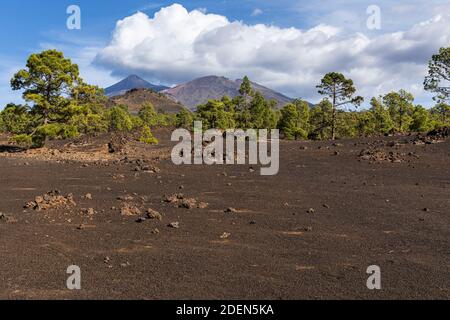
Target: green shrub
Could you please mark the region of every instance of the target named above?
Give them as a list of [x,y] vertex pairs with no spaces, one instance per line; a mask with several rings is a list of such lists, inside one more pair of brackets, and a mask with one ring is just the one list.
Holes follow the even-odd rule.
[[132,129],[141,128],[144,124],[144,123],[141,118],[140,118],[137,116],[129,115],[131,116],[132,124]]
[[138,114],[138,117],[142,120],[143,124],[147,125],[151,127],[157,125],[158,123],[158,115],[154,108],[154,106],[149,102],[145,104],[144,104]]
[[175,124],[175,126],[179,128],[181,128],[192,129],[194,120],[194,115],[188,110],[184,108],[176,115]]
[[61,126],[60,137],[64,139],[69,138],[74,138],[79,136],[80,134],[76,126],[74,125],[63,125]]
[[412,114],[412,122],[410,126],[410,130],[418,132],[425,132],[429,131],[434,128],[433,127],[433,123],[430,119],[430,113],[423,107],[419,105],[416,105]]
[[22,147],[29,148],[33,145],[32,136],[30,135],[24,134],[20,134],[12,137],[11,140],[12,141],[18,145]]
[[164,127],[171,126],[176,126],[176,122],[177,116],[176,114],[161,112],[158,113],[157,121],[157,125],[160,126]]
[[1,130],[7,132],[15,134],[21,134],[27,132],[30,128],[32,124],[33,118],[29,111],[29,107],[21,105],[9,104],[5,108],[0,114],[1,122]]
[[109,123],[108,127],[110,131],[117,131],[124,132],[132,130],[134,126],[133,120],[126,107],[122,106],[114,106],[108,110],[107,115],[108,123]]
[[6,127],[5,129],[3,118],[1,116],[1,112],[0,114],[0,132],[7,132]]
[[104,115],[92,113],[88,112],[87,114],[79,114],[72,117],[69,121],[69,125],[74,125],[77,129],[77,131],[81,133],[86,134],[97,132],[106,132],[108,129],[108,122]]
[[79,136],[80,134],[77,129],[75,125],[64,124],[58,123],[49,124],[38,126],[31,136],[32,138],[32,147],[40,147],[44,146],[45,142],[50,139],[61,139],[74,138]]
[[149,126],[147,125],[145,125],[142,127],[141,136],[139,140],[139,141],[146,144],[158,144],[159,142],[153,135]]

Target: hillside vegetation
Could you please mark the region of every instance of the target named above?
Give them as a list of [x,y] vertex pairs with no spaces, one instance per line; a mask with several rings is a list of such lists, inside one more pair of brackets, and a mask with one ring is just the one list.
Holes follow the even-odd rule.
[[450,48],[442,48],[429,62],[429,73],[424,82],[425,89],[435,94],[436,105],[430,109],[414,104],[414,96],[405,89],[372,98],[369,110],[356,109],[364,100],[359,96],[352,80],[337,72],[330,72],[324,76],[317,88],[324,100],[312,108],[305,100],[297,99],[278,110],[277,101],[266,99],[262,93],[253,87],[252,83],[246,76],[241,82],[238,95],[233,98],[225,96],[219,100],[213,99],[202,105],[193,113],[162,95],[149,90],[133,90],[108,102],[103,89],[85,83],[80,76],[78,66],[65,57],[63,53],[55,50],[49,50],[30,56],[24,69],[18,71],[11,81],[12,90],[22,90],[26,105],[8,104],[0,114],[0,131],[11,134],[14,142],[26,147],[41,147],[50,139],[70,138],[89,133],[108,132],[125,132],[139,129],[142,133],[141,142],[157,143],[150,133],[153,126],[171,126],[192,129],[193,120],[202,120],[204,128],[231,129],[280,129],[283,137],[287,139],[339,139],[353,137],[427,131],[450,124],[449,90]]
[[131,113],[138,113],[141,109],[143,105],[147,103],[151,103],[158,112],[165,113],[178,113],[184,108],[181,104],[174,101],[166,97],[164,94],[156,92],[150,89],[133,89],[128,91],[124,94],[110,98],[109,103],[110,106],[117,105],[126,105]]

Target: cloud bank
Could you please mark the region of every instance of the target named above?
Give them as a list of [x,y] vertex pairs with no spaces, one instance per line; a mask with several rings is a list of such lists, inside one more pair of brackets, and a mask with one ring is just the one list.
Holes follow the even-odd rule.
[[325,73],[332,71],[341,72],[355,81],[360,93],[367,98],[403,88],[412,92],[420,98],[425,96],[421,85],[426,72],[428,60],[439,48],[450,44],[450,15],[438,15],[428,21],[413,26],[408,30],[368,37],[362,33],[348,33],[334,26],[322,24],[307,30],[284,28],[264,24],[248,25],[238,21],[230,21],[224,16],[194,10],[189,12],[182,5],[174,4],[159,11],[152,18],[140,12],[118,21],[109,44],[98,52],[96,63],[122,73],[139,73],[154,81],[170,85],[190,80],[196,77],[208,75],[222,75],[233,79],[247,75],[253,80],[293,97],[300,97],[315,101],[319,99],[315,87]]

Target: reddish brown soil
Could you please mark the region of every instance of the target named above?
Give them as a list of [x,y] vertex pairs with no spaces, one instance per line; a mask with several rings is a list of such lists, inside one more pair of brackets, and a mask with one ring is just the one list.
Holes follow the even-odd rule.
[[[170,145],[167,132],[160,132],[161,145],[157,147],[134,146],[128,158],[139,157],[162,171],[155,173],[133,170],[142,164],[115,161],[126,155],[109,156],[106,163],[93,163],[82,157],[82,162],[64,161],[63,155],[40,157],[19,153],[5,155],[11,148],[3,147],[0,156],[0,211],[7,217],[0,221],[0,299],[322,299],[326,298],[377,299],[450,299],[450,140],[437,144],[415,145],[409,142],[415,137],[397,137],[340,141],[341,146],[328,142],[281,142],[280,174],[264,177],[259,175],[259,170],[249,170],[250,166],[174,166],[167,157]],[[34,198],[56,189],[63,195],[73,194],[77,207],[37,211],[23,207]],[[208,203],[208,208],[179,208],[176,204],[163,201],[164,196],[178,193]],[[82,291],[66,290],[67,267],[74,264],[82,269]],[[366,286],[368,265],[380,265],[382,274],[382,291],[369,291]],[[397,161],[361,159],[362,149],[375,149],[394,154]],[[136,206],[142,213],[137,216],[122,216],[120,208],[126,204]],[[164,218],[136,222],[150,208],[162,214]],[[171,222],[179,222],[179,228],[167,227]],[[390,148],[388,141],[403,142]],[[101,153],[105,146],[101,143],[96,150]],[[88,192],[93,200],[83,198]]]

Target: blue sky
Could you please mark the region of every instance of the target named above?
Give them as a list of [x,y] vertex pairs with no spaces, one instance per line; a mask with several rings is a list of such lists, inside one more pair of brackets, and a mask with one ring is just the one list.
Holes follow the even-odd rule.
[[[290,10],[289,4],[293,1],[259,1],[221,0],[165,1],[131,0],[123,1],[99,0],[83,0],[79,1],[69,0],[19,0],[17,1],[3,1],[0,5],[0,19],[1,23],[0,36],[3,41],[0,51],[0,55],[26,59],[27,55],[36,50],[41,42],[49,42],[54,41],[57,35],[62,36],[63,34],[79,38],[107,42],[117,21],[138,11],[142,11],[151,15],[162,7],[171,5],[175,2],[180,3],[189,10],[207,8],[208,11],[226,16],[231,20],[241,20],[251,23],[272,23],[282,26],[293,26],[302,27],[307,24],[301,13]],[[67,31],[66,26],[66,8],[73,4],[78,5],[82,10],[82,29],[78,31]],[[266,11],[266,15],[252,16],[253,11],[258,8]]]
[[[389,90],[408,89],[416,94],[418,103],[431,104],[430,96],[421,91],[422,76],[428,57],[441,46],[450,44],[449,18],[450,2],[438,0],[420,1],[413,0],[397,1],[380,0],[376,1],[337,0],[333,1],[268,0],[176,1],[181,6],[173,6],[174,1],[130,0],[126,1],[94,0],[69,1],[63,0],[21,0],[15,1],[2,1],[0,5],[0,39],[0,107],[11,101],[20,103],[20,93],[9,90],[9,79],[14,72],[23,67],[29,54],[51,48],[58,48],[80,65],[82,76],[89,82],[106,87],[128,73],[138,73],[151,81],[171,85],[188,80],[193,77],[213,73],[233,78],[248,74],[254,80],[291,96],[304,97],[314,102],[319,99],[314,88],[323,73],[330,71],[341,71],[353,77],[365,96],[376,95]],[[67,30],[66,25],[66,8],[73,3],[81,8],[81,30]],[[366,25],[368,15],[366,10],[374,2],[381,10],[382,26],[381,30],[369,30]],[[166,52],[175,54],[171,61],[160,57]],[[159,30],[169,22],[173,30],[166,32]],[[179,32],[184,38],[164,43],[164,39],[175,39]],[[162,8],[167,8],[159,19],[153,18]],[[132,49],[127,38],[130,33],[132,40]],[[118,27],[117,22],[124,19],[125,23]],[[237,35],[247,41],[236,40]],[[438,32],[440,37],[429,36]],[[137,15],[138,10],[145,15]]]

